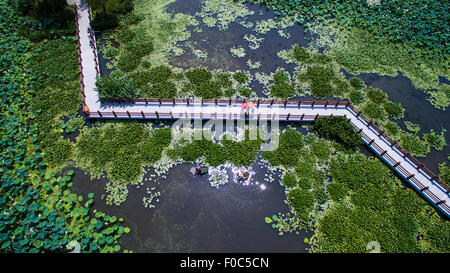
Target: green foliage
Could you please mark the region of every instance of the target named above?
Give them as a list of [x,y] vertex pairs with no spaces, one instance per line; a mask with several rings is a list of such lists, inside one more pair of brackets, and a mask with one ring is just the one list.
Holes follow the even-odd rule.
[[204,68],[194,68],[184,73],[192,85],[194,90],[194,96],[201,97],[207,99],[215,98],[219,98],[223,96],[223,92],[220,86],[224,83],[222,82],[213,81],[213,76],[211,72]]
[[368,102],[363,108],[363,113],[369,118],[375,120],[383,120],[386,118],[386,114],[383,108],[378,104],[373,102]]
[[384,125],[384,128],[389,135],[394,135],[394,136],[398,134],[400,130],[400,128],[395,122],[391,121],[387,121]]
[[216,143],[210,140],[204,138],[201,140],[194,140],[188,143],[180,143],[175,149],[170,152],[172,157],[176,158],[180,158],[188,162],[193,162],[199,158],[203,158],[205,162],[213,166],[218,166],[228,162],[230,162],[237,166],[250,166],[256,159],[256,155],[258,152],[263,141],[258,137],[254,140],[250,140],[249,130],[245,130],[245,139],[241,141],[228,140],[225,135],[221,140],[220,143]]
[[357,147],[362,144],[360,137],[353,127],[345,117],[336,116],[334,117],[322,117],[318,118],[312,127],[318,136],[330,139],[336,140],[341,143],[346,147],[352,149]]
[[274,74],[273,79],[274,77],[274,82],[270,87],[270,95],[273,97],[286,99],[292,97],[296,95],[296,91],[294,86],[290,83],[290,78],[288,73],[280,70],[279,70]]
[[430,98],[429,99],[434,106],[439,109],[444,110],[450,105],[450,85],[446,84],[441,84],[443,85],[440,85],[437,91],[427,91],[430,96]]
[[77,138],[76,153],[76,157],[81,167],[88,168],[92,174],[99,175],[106,171],[111,181],[115,183],[129,183],[137,180],[142,174],[142,168],[145,164],[149,164],[159,160],[163,149],[168,146],[171,140],[171,132],[168,128],[151,130],[135,122],[131,123],[113,124],[106,124],[100,127],[95,127],[88,130],[84,130]]
[[425,157],[430,151],[430,144],[426,141],[423,140],[418,136],[414,134],[408,133],[405,132],[400,135],[400,140],[399,144],[405,151],[410,153],[411,155],[421,157]]
[[441,134],[436,134],[434,130],[432,128],[429,133],[423,135],[423,139],[433,148],[434,148],[439,151],[442,151],[447,144],[444,136],[445,130],[442,131]]
[[411,121],[405,121],[404,123],[408,131],[418,134],[417,133],[421,130],[420,125],[412,123]]
[[387,94],[385,93],[380,89],[372,87],[370,87],[366,90],[367,96],[372,102],[373,102],[377,104],[381,104],[385,102],[387,99]]
[[[114,252],[110,243],[95,247],[105,228],[94,229],[95,223],[107,215],[91,215],[96,211],[91,211],[92,199],[85,204],[80,203],[80,198],[70,191],[73,170],[58,174],[52,173],[46,168],[48,162],[39,148],[45,148],[48,154],[49,143],[43,143],[42,135],[48,136],[62,151],[53,152],[54,161],[60,161],[67,149],[63,147],[71,143],[62,141],[51,125],[59,119],[61,112],[71,111],[73,101],[78,102],[79,96],[68,95],[72,93],[79,93],[79,83],[74,85],[78,80],[76,49],[72,41],[55,39],[45,44],[34,45],[37,50],[33,52],[32,44],[18,35],[18,29],[22,24],[22,19],[16,15],[7,1],[0,0],[0,28],[3,48],[8,49],[1,52],[0,69],[4,72],[0,81],[0,116],[4,122],[0,130],[2,138],[0,151],[2,159],[0,165],[2,174],[0,192],[0,244],[1,252],[35,253],[68,252],[66,245],[72,241],[79,242],[81,252]],[[112,224],[108,227],[113,243],[121,237],[117,231],[121,226]],[[46,63],[51,64],[50,68],[42,64]],[[75,103],[75,110],[80,104]],[[56,124],[56,128],[60,128],[60,124]]]
[[243,84],[247,83],[249,80],[246,74],[241,71],[240,71],[233,73],[233,77],[238,83]]
[[291,167],[296,166],[298,160],[301,152],[304,145],[303,137],[300,133],[293,129],[286,129],[280,134],[278,147],[272,151],[265,151],[262,156],[265,159],[269,161],[271,165],[278,166]]
[[450,167],[447,163],[443,162],[439,164],[439,175],[442,180],[448,184],[450,184]]
[[334,79],[334,74],[333,70],[329,67],[324,67],[320,65],[312,65],[307,68],[305,75],[300,75],[301,78],[304,77],[310,82],[311,93],[316,97],[321,98],[327,97],[332,95],[335,91],[333,86],[331,80]]
[[352,90],[349,97],[352,103],[356,105],[360,104],[364,102],[364,96],[362,92],[357,90]]
[[298,183],[297,180],[295,173],[290,172],[288,173],[287,173],[283,176],[282,183],[285,187],[290,188],[297,186]]
[[288,199],[289,203],[293,208],[294,211],[301,222],[307,222],[309,219],[309,214],[312,209],[313,209],[314,203],[314,196],[312,192],[297,188],[292,190],[288,193]]
[[362,89],[366,86],[365,85],[364,81],[359,78],[355,77],[354,77],[349,80],[349,81],[352,87],[358,90],[361,89]]
[[[449,51],[446,45],[448,42],[448,37],[444,34],[449,27],[446,17],[447,13],[447,7],[446,3],[441,1],[423,2],[398,1],[384,2],[380,5],[368,5],[366,1],[356,2],[335,0],[331,1],[319,0],[321,1],[281,1],[257,0],[249,2],[255,2],[273,7],[277,15],[292,16],[297,14],[301,14],[299,21],[300,22],[316,19],[332,18],[343,28],[351,29],[356,27],[365,29],[376,38],[382,38],[396,43],[401,42],[411,48],[424,48],[429,55],[436,56],[448,57]],[[415,22],[413,25],[409,22]]]
[[348,189],[349,190],[345,184],[341,183],[332,183],[328,185],[327,189],[330,195],[331,199],[335,201],[339,201],[343,199],[348,193]]
[[119,73],[111,73],[111,74],[98,78],[96,82],[96,89],[99,93],[100,99],[105,100],[112,100],[119,99],[119,100],[135,98],[140,97],[141,91],[134,86],[133,80],[127,78]]
[[246,87],[238,87],[238,91],[240,96],[246,98],[250,98],[252,93],[252,90],[250,88]]
[[404,114],[405,110],[400,103],[390,102],[392,101],[386,101],[384,104],[384,108],[387,114],[395,119],[399,119],[404,117]]

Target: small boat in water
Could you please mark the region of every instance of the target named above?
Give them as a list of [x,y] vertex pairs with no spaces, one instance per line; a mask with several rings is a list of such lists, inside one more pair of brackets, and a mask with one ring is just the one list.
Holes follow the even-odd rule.
[[249,172],[245,171],[240,171],[237,175],[237,180],[240,181],[244,181],[248,179],[249,177]]
[[207,173],[208,173],[208,167],[206,166],[199,166],[195,168],[195,175],[203,175]]

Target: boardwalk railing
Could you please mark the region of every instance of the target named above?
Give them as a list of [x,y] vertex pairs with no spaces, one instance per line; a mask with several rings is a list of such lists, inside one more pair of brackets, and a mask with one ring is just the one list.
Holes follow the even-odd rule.
[[[421,162],[402,149],[395,140],[390,139],[374,122],[368,119],[348,101],[334,100],[288,100],[280,101],[272,99],[266,100],[261,99],[253,100],[257,113],[236,112],[242,103],[247,103],[246,99],[155,99],[143,98],[131,99],[119,104],[118,100],[104,101],[99,104],[90,104],[90,110],[86,102],[86,89],[84,82],[83,54],[81,45],[78,9],[75,4],[75,9],[77,29],[77,44],[80,67],[80,78],[83,101],[83,111],[90,119],[179,119],[183,118],[192,119],[238,119],[313,122],[319,117],[332,116],[337,113],[341,116],[345,116],[357,130],[365,144],[369,147],[384,161],[429,201],[448,217],[450,217],[450,204],[449,199],[450,187]],[[95,44],[95,36],[90,27],[88,27],[90,39],[93,43],[92,49],[94,54],[96,74],[99,75],[97,48]],[[135,108],[143,111],[131,111],[123,109],[126,104],[136,106]],[[88,17],[92,20],[92,13],[88,6]],[[98,98],[98,93],[89,93],[91,97]],[[89,86],[89,92],[95,92],[94,86]],[[283,109],[282,114],[277,112],[277,109]],[[85,10],[81,15],[86,16]],[[217,111],[218,107],[223,111]],[[189,111],[193,109],[199,111]]]

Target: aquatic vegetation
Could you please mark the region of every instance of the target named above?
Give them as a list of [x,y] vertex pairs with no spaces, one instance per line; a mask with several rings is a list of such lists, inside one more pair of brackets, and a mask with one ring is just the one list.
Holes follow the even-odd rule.
[[261,43],[264,39],[265,38],[259,38],[252,34],[245,34],[243,38],[247,41],[249,42],[249,47],[251,50],[255,50],[259,48]]
[[311,191],[307,191],[303,189],[296,188],[288,192],[288,199],[289,203],[293,208],[296,214],[296,218],[297,216],[300,222],[306,223],[309,222],[309,214],[312,209],[314,205],[314,196],[312,192]]
[[450,166],[445,162],[443,162],[439,164],[439,175],[442,180],[447,183],[450,183]]
[[349,190],[347,186],[343,183],[332,183],[328,185],[327,190],[329,193],[332,200],[337,202],[340,201],[345,198],[345,197],[348,193]]
[[[2,136],[1,147],[2,160],[0,164],[2,174],[0,192],[0,217],[0,247],[2,252],[24,252],[28,253],[51,252],[69,252],[65,247],[69,242],[77,242],[78,250],[84,252],[114,252],[117,241],[123,233],[124,227],[116,220],[104,225],[96,227],[96,222],[105,221],[109,216],[91,209],[94,199],[93,194],[88,194],[86,202],[82,202],[84,197],[71,193],[73,171],[51,172],[47,166],[48,162],[43,157],[42,147],[49,147],[48,143],[40,147],[42,138],[38,130],[47,125],[42,121],[45,114],[51,117],[49,123],[60,118],[50,113],[44,113],[39,117],[34,109],[30,112],[30,104],[33,100],[32,93],[42,98],[42,93],[62,94],[58,102],[55,98],[55,105],[48,105],[48,108],[70,110],[62,106],[71,101],[66,94],[73,91],[73,86],[79,89],[79,85],[73,84],[69,79],[77,79],[71,73],[72,64],[76,64],[76,54],[62,50],[60,56],[50,57],[62,47],[73,48],[73,39],[69,39],[65,42],[55,34],[55,40],[33,45],[24,37],[19,36],[18,30],[25,18],[18,16],[7,1],[0,0],[0,28],[4,50],[1,54],[0,68],[4,73],[0,81],[1,101],[0,115],[4,123],[0,130]],[[36,75],[33,60],[46,61],[59,60],[54,66],[61,64],[63,58],[68,68],[52,74],[53,67],[42,67],[41,73]],[[56,50],[44,53],[41,47]],[[50,131],[44,131],[53,137],[58,134]],[[69,89],[59,92],[58,88],[63,86]],[[107,235],[109,241],[100,241]],[[46,108],[42,108],[41,112],[46,112]],[[46,86],[41,90],[36,87]],[[73,61],[69,56],[74,56]],[[50,99],[47,103],[53,103]]]
[[302,150],[304,146],[304,142],[302,134],[293,129],[287,129],[282,132],[279,137],[279,145],[275,150],[271,151],[264,151],[262,157],[267,160],[268,160],[271,165],[276,166],[292,167],[296,166],[299,157]]
[[418,133],[421,129],[420,125],[412,123],[411,121],[405,121],[404,123],[408,131],[410,131],[414,133]]
[[212,187],[219,188],[219,186],[226,184],[229,180],[229,175],[228,177],[227,169],[223,167],[217,167],[219,168],[211,167],[213,168],[209,168],[208,172],[209,176],[208,179]]
[[399,119],[404,117],[404,114],[405,110],[401,104],[389,101],[386,101],[383,106],[387,114],[395,119]]
[[257,69],[261,67],[261,62],[257,61],[254,62],[249,59],[250,60],[246,60],[248,61],[246,62],[249,68],[252,69]]
[[[427,53],[433,56],[446,57],[450,53],[445,46],[448,41],[448,37],[444,35],[449,23],[443,18],[446,18],[447,7],[443,2],[437,1],[430,3],[412,3],[408,1],[385,2],[381,5],[368,5],[363,1],[357,3],[346,1],[285,1],[251,0],[252,3],[256,2],[265,5],[269,5],[275,9],[276,15],[283,15],[283,19],[292,17],[293,19],[299,15],[306,20],[318,18],[324,19],[331,17],[333,22],[337,23],[341,29],[363,28],[372,34],[377,38],[383,38],[396,43],[400,42],[408,46],[408,49],[421,48],[425,48]],[[412,20],[416,24],[409,24]],[[366,15],[362,20],[362,14]],[[297,20],[302,23],[302,19]]]
[[386,112],[385,112],[383,107],[379,104],[374,102],[368,102],[363,108],[363,113],[369,118],[373,120],[385,120],[386,118]]
[[364,102],[364,96],[362,92],[358,90],[352,90],[350,93],[349,97],[351,102],[356,105],[360,104]]
[[273,83],[270,87],[270,95],[273,97],[278,98],[282,98],[286,99],[292,97],[296,95],[296,91],[295,86],[291,84],[290,76],[289,73],[281,70],[277,70],[273,75],[274,82]]
[[240,58],[245,57],[246,53],[244,48],[240,46],[233,46],[230,50],[231,54],[235,57],[236,57]]
[[170,144],[171,140],[171,133],[170,129],[152,129],[134,122],[130,123],[109,123],[102,126],[83,130],[77,138],[75,157],[77,165],[84,169],[88,169],[93,176],[99,177],[105,170],[110,181],[114,184],[119,183],[126,184],[131,183],[135,184],[141,180],[143,172],[142,167],[155,162],[161,158],[162,150]]
[[441,132],[441,134],[436,134],[436,133],[432,128],[429,133],[423,135],[423,139],[433,148],[439,151],[442,151],[447,144],[446,143],[445,139],[444,134],[446,131],[444,128]]
[[201,11],[195,15],[202,19],[203,23],[210,27],[216,27],[222,31],[227,30],[230,24],[230,23],[254,14],[254,12],[249,10],[245,5],[231,0],[205,0]]
[[442,110],[446,110],[446,109],[450,104],[450,85],[446,84],[441,84],[437,90],[438,91],[430,91],[426,92],[430,95],[429,101],[437,108]]
[[312,127],[316,134],[321,137],[329,139],[333,139],[341,143],[348,148],[353,148],[357,147],[362,144],[361,138],[354,128],[345,117],[339,117],[322,117],[318,118]]
[[145,196],[143,197],[143,201],[144,207],[149,208],[154,208],[157,206],[153,204],[152,203],[155,198],[155,202],[159,202],[159,201],[158,197],[162,195],[161,194],[158,190],[158,192],[155,192],[155,187],[151,187],[153,188],[147,188],[147,194],[149,194],[149,196]]
[[430,144],[426,141],[425,141],[418,136],[414,134],[408,133],[405,132],[400,135],[400,145],[403,149],[411,154],[411,155],[421,157],[425,157],[430,151]]
[[369,87],[366,91],[366,96],[373,102],[379,104],[386,102],[388,95],[380,89],[372,87]]
[[349,80],[349,81],[352,87],[356,89],[361,89],[365,87],[366,86],[363,80],[360,79],[356,77],[354,77]]
[[400,127],[395,122],[391,121],[387,121],[383,126],[383,127],[389,135],[397,135],[400,131]]
[[249,80],[248,76],[244,73],[241,71],[239,71],[233,74],[233,78],[239,83],[242,84],[246,84]]
[[291,188],[297,186],[298,184],[297,178],[294,172],[288,172],[290,173],[285,173],[282,179],[282,184],[287,188]]
[[124,75],[120,75],[119,73],[114,72],[110,74],[102,77],[97,78],[96,85],[96,90],[99,94],[100,99],[105,100],[117,100],[115,99],[123,100],[140,97],[141,91],[134,86],[133,80],[127,79]]

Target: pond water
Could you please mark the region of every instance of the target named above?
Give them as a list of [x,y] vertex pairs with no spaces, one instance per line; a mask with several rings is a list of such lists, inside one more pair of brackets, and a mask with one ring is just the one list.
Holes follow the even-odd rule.
[[[305,252],[304,238],[312,236],[302,231],[299,235],[289,234],[279,236],[277,231],[264,222],[264,218],[280,212],[287,213],[289,209],[285,202],[286,196],[277,176],[273,182],[264,182],[264,176],[267,170],[259,164],[254,164],[252,168],[255,173],[251,180],[252,184],[245,186],[231,181],[217,189],[210,185],[207,177],[193,177],[190,171],[194,164],[180,164],[172,168],[165,178],[154,181],[150,178],[151,170],[146,173],[143,185],[139,188],[130,185],[127,200],[120,206],[108,207],[104,199],[106,179],[92,179],[80,170],[74,168],[73,190],[85,196],[90,192],[95,192],[94,208],[125,219],[125,224],[131,228],[130,234],[124,236],[121,240],[122,249],[129,249],[138,252]],[[281,66],[293,76],[295,66],[287,63],[276,55],[279,51],[290,48],[294,43],[306,47],[310,38],[301,25],[295,25],[284,30],[291,38],[281,37],[275,28],[266,34],[258,49],[249,50],[247,42],[242,38],[253,31],[233,21],[226,32],[201,24],[195,27],[190,25],[191,36],[187,41],[179,42],[186,53],[171,58],[170,64],[177,67],[188,68],[195,66],[204,66],[210,69],[239,70],[269,74]],[[449,114],[435,108],[426,101],[426,95],[412,86],[411,81],[402,75],[395,77],[386,77],[373,74],[357,75],[369,85],[380,88],[387,92],[392,100],[399,102],[406,108],[405,119],[421,125],[423,132],[432,129],[439,131],[440,127],[449,124]],[[168,12],[180,12],[193,15],[200,10],[200,0],[177,1],[169,6]],[[449,151],[447,146],[443,152],[433,151],[424,161],[431,170],[436,171],[438,163],[444,161]],[[253,22],[274,17],[273,12],[257,5],[249,5],[249,9],[255,12],[248,20]],[[147,188],[154,188],[161,193],[156,208],[144,208],[143,197],[148,196]],[[243,46],[246,50],[245,58],[233,57],[229,49],[234,46]],[[264,97],[263,86],[254,79],[250,85],[259,97]],[[191,49],[192,45],[207,52],[207,59],[197,58]],[[261,63],[261,67],[251,70],[247,63],[247,59]],[[362,153],[374,155],[366,148],[362,148]],[[100,57],[103,71],[106,62]],[[400,125],[404,128],[403,119]],[[262,183],[266,189],[261,189]]]

